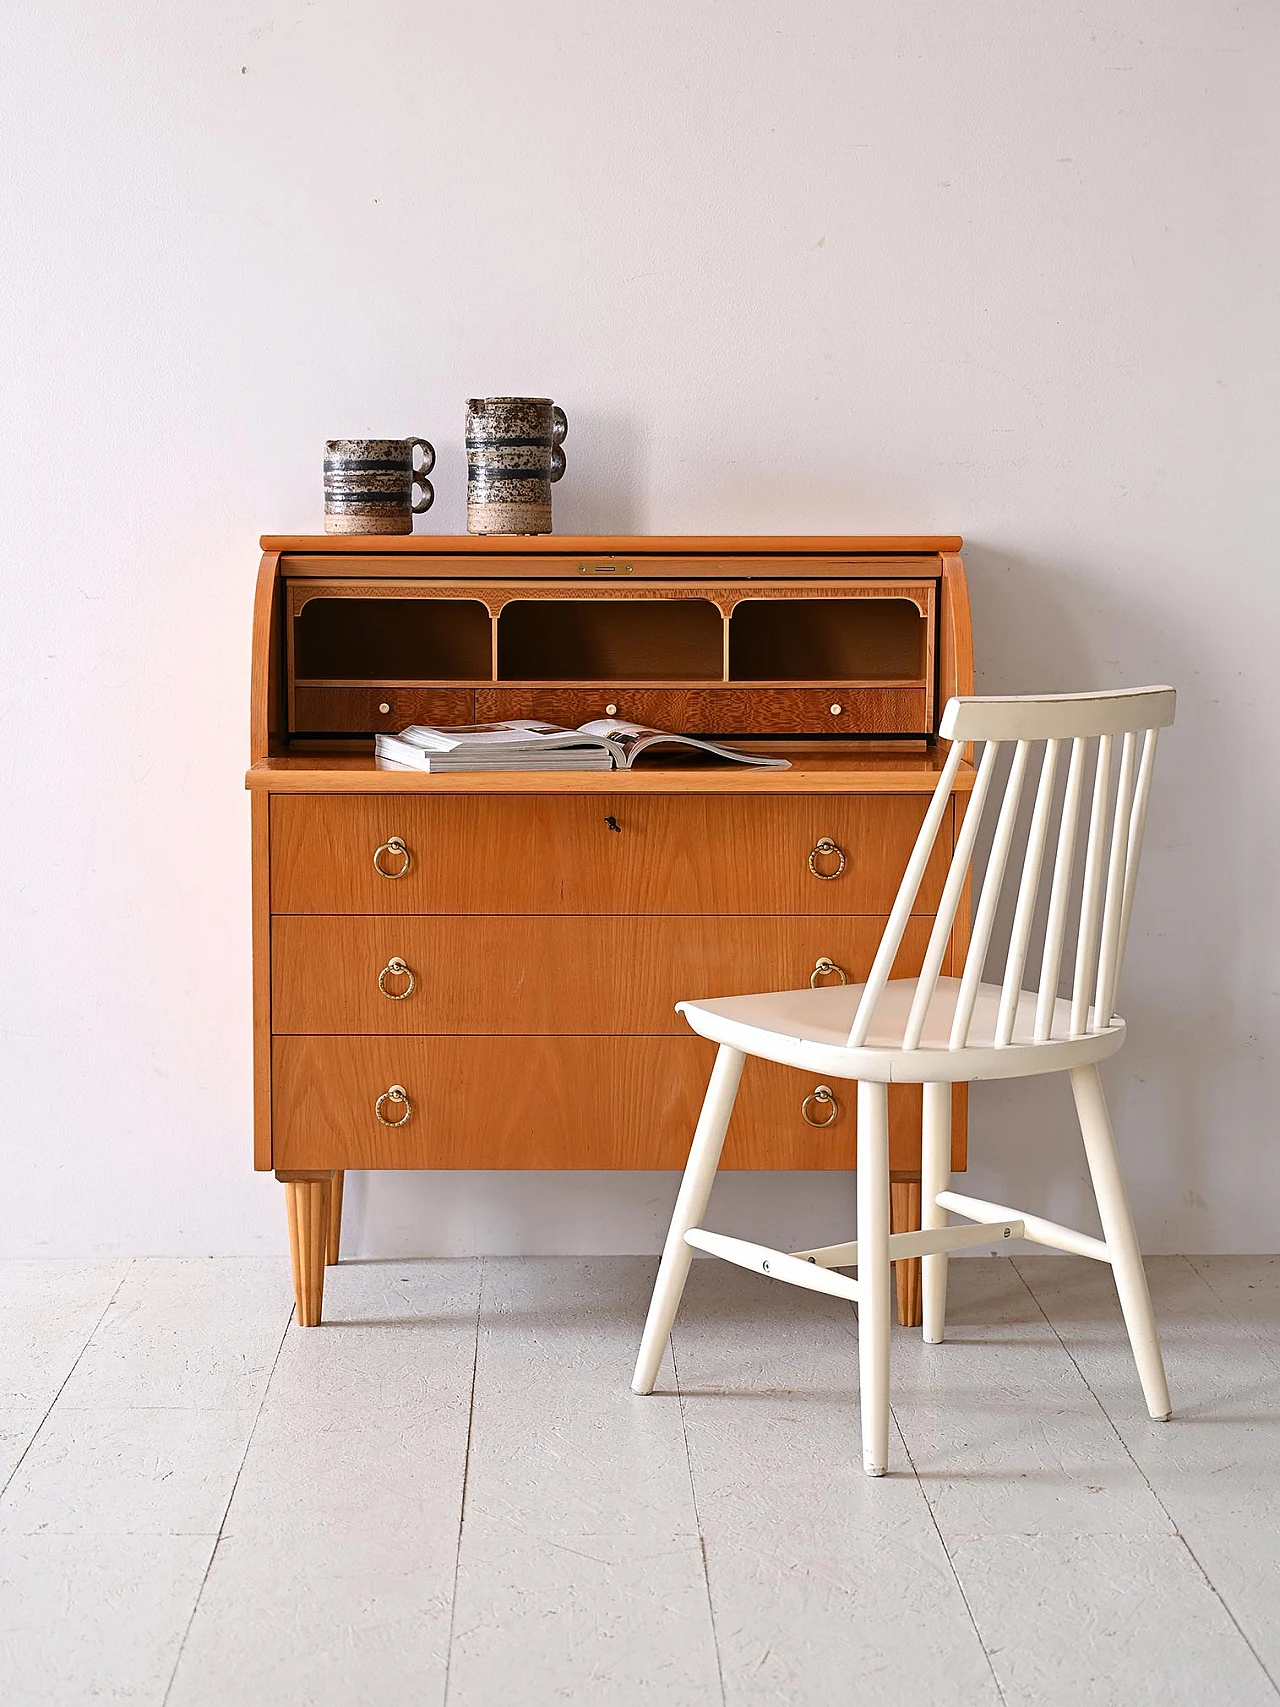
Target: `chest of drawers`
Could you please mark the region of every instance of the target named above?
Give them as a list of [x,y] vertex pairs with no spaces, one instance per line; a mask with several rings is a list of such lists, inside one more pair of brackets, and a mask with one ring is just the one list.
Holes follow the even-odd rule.
[[[713,1053],[673,1013],[676,1000],[865,975],[939,768],[931,725],[946,696],[972,687],[967,603],[956,541],[419,539],[265,540],[254,633],[252,790],[256,1164],[285,1183],[300,1321],[320,1321],[325,1260],[336,1261],[346,1168],[680,1168]],[[696,732],[763,741],[792,759],[785,772],[650,761],[629,773],[416,773],[376,765],[370,731],[415,721],[532,714],[575,723],[617,705],[618,714]],[[852,1098],[839,1091],[816,1126],[810,1085],[788,1068],[749,1063],[724,1165],[762,1169],[850,1169],[857,1158]],[[919,1089],[899,1087],[892,1098],[892,1138],[901,1224],[909,1224],[919,1149]],[[943,876],[942,857],[924,882],[900,961],[911,972],[922,954]],[[955,1164],[963,1166],[963,1107],[957,1109]],[[951,831],[969,782],[962,770]]]

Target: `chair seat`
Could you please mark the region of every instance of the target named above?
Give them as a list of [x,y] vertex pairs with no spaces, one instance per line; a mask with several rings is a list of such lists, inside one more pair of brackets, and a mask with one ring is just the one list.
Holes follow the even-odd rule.
[[847,985],[682,1002],[676,1008],[699,1035],[750,1054],[829,1077],[890,1083],[957,1082],[1036,1075],[1087,1065],[1113,1054],[1123,1043],[1126,1025],[1118,1016],[1106,1028],[1071,1037],[1069,1000],[1056,1001],[1050,1040],[1034,1042],[1035,992],[1021,992],[1010,1044],[997,1046],[994,1039],[1002,988],[996,984],[979,984],[966,1048],[954,1050],[947,1047],[961,981],[940,977],[929,1007],[920,1046],[909,1051],[900,1044],[918,984],[916,979],[891,981],[885,988],[865,1044],[850,1049],[846,1039],[865,986]]

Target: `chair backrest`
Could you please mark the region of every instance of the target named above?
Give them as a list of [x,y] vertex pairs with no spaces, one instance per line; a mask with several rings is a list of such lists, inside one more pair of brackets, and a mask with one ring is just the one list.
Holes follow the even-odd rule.
[[[957,838],[901,1046],[918,1048],[988,808],[995,819],[990,851],[979,890],[949,1038],[952,1050],[967,1046],[976,997],[991,952],[1000,897],[1018,862],[1010,857],[1033,746],[1044,743],[1005,955],[995,1036],[996,1046],[1010,1045],[1044,876],[1049,883],[1034,1026],[1036,1042],[1052,1038],[1067,932],[1075,926],[1069,1037],[1109,1027],[1127,939],[1159,729],[1174,722],[1175,690],[1158,686],[1116,692],[1069,695],[951,698],[944,711],[939,734],[953,742],[912,853],[850,1031],[850,1047],[864,1044],[907,927],[933,848],[946,820],[948,801],[967,743],[983,743],[971,796]],[[1072,879],[1088,776],[1089,782],[1083,877],[1076,895]],[[1000,747],[1015,742],[1004,791],[993,789]],[[1064,789],[1056,788],[1064,749],[1069,748]],[[1056,818],[1055,852],[1050,862],[1045,857]],[[1112,768],[1119,737],[1119,766],[1113,791]]]

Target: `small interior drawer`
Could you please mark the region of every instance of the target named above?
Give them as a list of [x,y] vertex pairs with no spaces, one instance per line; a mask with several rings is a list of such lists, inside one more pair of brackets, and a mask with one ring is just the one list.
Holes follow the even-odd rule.
[[[682,1169],[715,1053],[715,1045],[689,1035],[678,1037],[478,1037],[474,1038],[278,1037],[273,1042],[273,1166],[279,1169]],[[828,1129],[807,1126],[800,1108],[816,1079],[770,1061],[747,1061],[722,1165],[756,1169],[850,1169],[856,1164],[856,1085],[835,1083],[837,1113]],[[890,1094],[890,1162],[895,1169],[919,1168],[921,1092],[918,1086],[891,1086]],[[407,1092],[409,1117],[402,1126],[383,1125],[376,1111],[377,1099],[394,1084]],[[953,1167],[965,1166],[964,1118],[953,1127]],[[384,1120],[406,1112],[405,1102],[382,1104]]]
[[493,721],[511,718],[536,718],[571,727],[608,715],[678,733],[732,736],[791,735],[927,735],[927,695],[924,687],[851,687],[848,683],[814,688],[656,687],[620,684],[585,687],[528,683],[477,688],[475,697],[477,721]]
[[434,688],[375,686],[301,686],[295,687],[291,734],[363,734],[382,731],[394,732],[412,723],[445,724],[471,723],[474,719],[474,692],[469,688]]

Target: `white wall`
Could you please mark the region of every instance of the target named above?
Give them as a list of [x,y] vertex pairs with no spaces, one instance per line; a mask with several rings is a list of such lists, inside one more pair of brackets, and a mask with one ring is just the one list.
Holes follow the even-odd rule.
[[[433,531],[463,528],[462,398],[475,392],[550,392],[572,421],[556,522],[563,531],[962,531],[968,540],[981,683],[1003,691],[1172,680],[1183,694],[1158,786],[1124,1003],[1133,1041],[1107,1075],[1149,1249],[1276,1250],[1277,810],[1266,736],[1277,702],[1277,142],[1278,13],[1266,0],[1119,0],[1089,9],[1016,0],[625,4],[619,0],[467,5],[44,0],[7,8],[0,94],[4,602],[0,616],[5,927],[0,1247],[13,1253],[236,1252],[284,1249],[279,1187],[250,1171],[247,712],[248,623],[259,532],[320,529],[320,443],[329,434],[426,433],[440,449]],[[671,1177],[447,1175],[352,1179],[352,1245],[365,1252],[655,1249]],[[1084,1215],[1065,1086],[975,1093],[974,1188]],[[781,1236],[820,1237],[847,1224],[829,1180],[729,1180],[722,1213]]]

